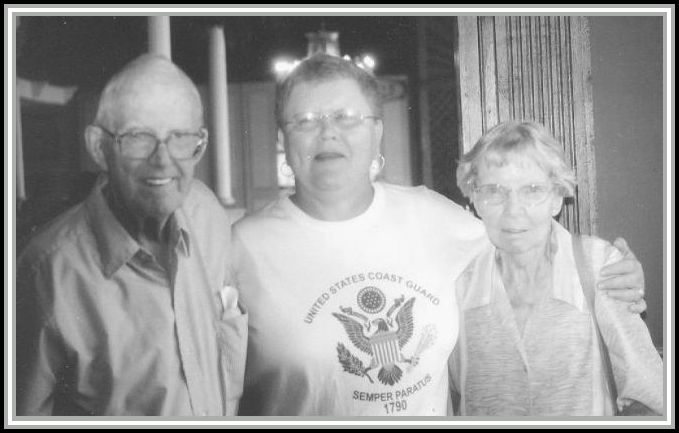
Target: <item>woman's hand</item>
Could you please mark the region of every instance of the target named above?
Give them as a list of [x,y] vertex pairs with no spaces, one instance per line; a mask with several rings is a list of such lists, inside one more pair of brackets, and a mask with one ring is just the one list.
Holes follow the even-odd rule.
[[628,309],[634,313],[641,313],[645,311],[647,306],[644,297],[645,290],[644,277],[642,266],[623,238],[618,238],[614,241],[613,245],[619,249],[623,255],[623,259],[615,263],[609,264],[602,269],[600,274],[601,280],[596,288],[603,290],[607,290],[607,294],[611,297],[618,300],[630,303]]

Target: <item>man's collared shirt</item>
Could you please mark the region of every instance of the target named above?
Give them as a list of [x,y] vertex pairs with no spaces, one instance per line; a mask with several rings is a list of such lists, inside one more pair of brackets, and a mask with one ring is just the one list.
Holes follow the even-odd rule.
[[[17,415],[51,415],[68,401],[69,413],[75,408],[84,415],[223,415],[235,412],[230,401],[239,396],[242,388],[242,371],[238,373],[240,356],[226,361],[222,341],[242,337],[247,318],[240,314],[223,324],[219,292],[229,280],[227,265],[230,229],[223,209],[209,190],[196,181],[184,204],[170,219],[171,258],[168,272],[129,235],[110,210],[102,194],[105,181],[100,181],[86,201],[61,216],[28,246],[17,265],[17,368],[20,376],[17,386]],[[231,351],[241,347],[244,356],[244,341],[229,341]]]

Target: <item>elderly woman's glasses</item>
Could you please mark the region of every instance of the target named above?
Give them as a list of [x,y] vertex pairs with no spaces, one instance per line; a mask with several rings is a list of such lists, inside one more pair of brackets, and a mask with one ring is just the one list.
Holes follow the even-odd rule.
[[183,132],[173,131],[163,140],[148,132],[128,132],[121,134],[115,134],[100,126],[98,127],[113,138],[114,142],[118,145],[121,155],[126,158],[133,159],[146,159],[152,155],[156,150],[160,143],[165,143],[171,157],[176,159],[183,160],[190,159],[199,154],[201,149],[205,145],[206,137],[206,132],[202,129],[197,132]]
[[[513,189],[497,184],[486,184],[474,187],[475,201],[488,205],[499,205],[505,203],[508,199]],[[538,205],[546,200],[552,190],[552,184],[546,183],[534,183],[520,186],[516,191],[518,199],[524,204],[528,206]]]
[[295,114],[290,121],[285,122],[285,126],[290,126],[292,130],[300,132],[312,132],[317,131],[320,127],[322,122],[326,121],[330,122],[335,126],[341,129],[348,130],[358,126],[368,119],[379,119],[379,116],[365,115],[349,110],[339,110],[328,114],[313,112],[308,112]]

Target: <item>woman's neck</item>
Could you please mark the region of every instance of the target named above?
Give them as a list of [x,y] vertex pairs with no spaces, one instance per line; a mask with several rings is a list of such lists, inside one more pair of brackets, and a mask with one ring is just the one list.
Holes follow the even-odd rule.
[[502,279],[506,295],[513,310],[517,326],[520,334],[524,335],[528,319],[535,310],[551,292],[552,282],[551,249],[548,241],[546,246],[536,251],[519,254],[511,254],[498,251],[496,258]]
[[364,188],[348,190],[323,191],[321,192],[305,190],[304,188],[300,188],[290,197],[291,201],[307,214],[314,218],[325,221],[341,221],[350,219],[362,214],[368,209],[372,202],[374,197],[374,189],[372,184],[367,184]]
[[543,247],[530,250],[526,252],[513,254],[498,250],[497,257],[497,263],[504,283],[506,287],[510,287],[517,292],[528,295],[532,292],[541,291],[544,287],[549,285],[549,281],[551,277],[551,247],[549,241]]

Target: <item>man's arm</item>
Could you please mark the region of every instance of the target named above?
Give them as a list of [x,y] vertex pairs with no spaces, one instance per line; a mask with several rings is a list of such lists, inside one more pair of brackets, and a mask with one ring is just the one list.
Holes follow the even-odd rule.
[[622,253],[623,257],[620,261],[610,264],[602,268],[600,275],[600,281],[597,286],[597,289],[606,291],[607,295],[615,299],[625,302],[629,304],[628,309],[634,313],[643,313],[646,309],[646,303],[644,299],[645,288],[643,271],[642,266],[623,238],[617,238],[613,244]]
[[20,416],[34,416],[51,415],[54,403],[54,396],[57,384],[56,371],[64,358],[54,331],[47,324],[47,319],[43,305],[44,299],[39,293],[44,293],[45,284],[49,284],[49,278],[44,278],[37,269],[24,265],[17,267],[16,296],[16,404],[16,414]]

